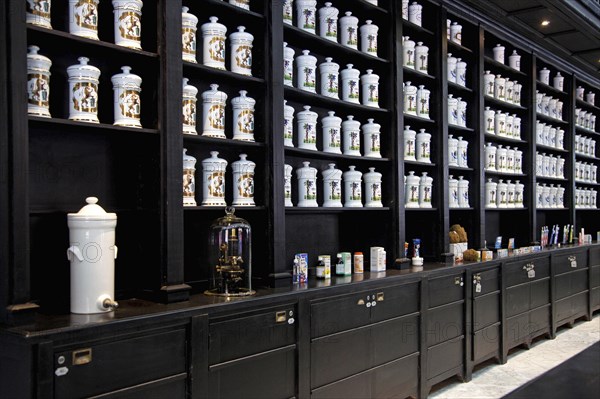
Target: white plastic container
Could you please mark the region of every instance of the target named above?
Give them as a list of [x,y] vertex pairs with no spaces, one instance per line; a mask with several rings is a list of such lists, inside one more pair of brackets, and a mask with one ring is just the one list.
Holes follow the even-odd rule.
[[295,111],[293,107],[287,105],[287,100],[284,100],[284,146],[290,147],[294,147],[293,140],[293,125],[294,113]]
[[233,110],[233,139],[250,142],[254,142],[255,140],[254,135],[255,117],[254,117],[256,101],[252,98],[247,96],[247,91],[241,90],[239,92],[240,96],[232,99],[231,102]]
[[347,68],[341,70],[342,100],[350,102],[359,104],[359,81],[360,71],[353,68],[353,64],[347,64]]
[[94,40],[99,40],[98,35],[98,10],[99,0],[88,0],[84,1],[78,0],[69,0],[69,33],[78,36]]
[[188,12],[190,8],[186,7],[182,7],[182,60],[188,62],[197,63],[196,57],[197,49],[197,28],[198,18],[194,15]]
[[296,26],[301,29],[310,33],[316,34],[315,28],[316,26],[316,16],[317,8],[316,10],[317,0],[295,0],[296,6],[297,15],[296,20]]
[[321,118],[323,151],[323,152],[341,154],[341,129],[342,119],[336,116],[334,111],[328,111],[328,116]]
[[37,116],[50,118],[49,106],[50,88],[50,69],[52,62],[48,57],[38,54],[39,46],[28,46],[27,63],[27,102],[28,114]]
[[225,25],[217,22],[218,18],[214,16],[209,17],[210,22],[205,23],[201,26],[201,30],[203,39],[203,65],[218,69],[225,70],[226,45],[225,45],[227,29]]
[[427,163],[431,163],[430,157],[431,141],[431,134],[425,132],[425,129],[420,129],[420,132],[416,136],[416,158],[417,162]]
[[40,1],[30,0],[25,2],[26,8],[26,23],[43,27],[47,29],[52,29],[51,22],[51,0],[44,0]]
[[500,44],[498,44],[492,49],[493,51],[493,56],[494,60],[500,63],[504,64],[505,62],[505,47]]
[[403,132],[404,142],[404,161],[416,161],[416,131],[410,130],[410,126],[406,126]]
[[114,19],[114,30],[115,44],[126,47],[138,50],[141,50],[141,22],[143,2],[140,0],[112,0]]
[[361,37],[361,51],[376,57],[378,56],[378,26],[373,24],[371,20],[366,20],[364,25],[359,28]]
[[219,138],[225,139],[225,109],[227,97],[227,94],[218,90],[218,84],[210,84],[211,89],[202,93],[203,107],[203,136]]
[[182,91],[183,95],[182,102],[182,130],[184,134],[197,135],[196,127],[197,103],[197,98],[198,90],[195,86],[188,84],[189,80],[188,78],[183,78],[183,84]]
[[183,150],[183,206],[196,206],[195,193],[196,186],[195,181],[195,166],[197,161],[195,157],[187,154],[187,150],[185,147]]
[[415,47],[415,70],[422,73],[427,74],[428,72],[428,54],[429,48],[422,43],[424,42],[417,42],[417,45]]
[[140,115],[141,117],[141,97],[140,97],[142,78],[130,72],[132,67],[126,66],[121,67],[122,73],[116,74],[112,76],[111,81],[113,85],[114,99],[114,125],[141,128]]
[[339,71],[340,67],[338,63],[332,62],[332,57],[327,57],[324,62],[319,65],[320,81],[320,94],[324,96],[332,98],[339,99]]
[[293,169],[291,165],[285,164],[284,167],[284,207],[293,207],[292,198],[292,171]]
[[240,160],[236,161],[232,163],[234,189],[232,206],[255,206],[254,195],[255,179],[254,177],[256,164],[253,162],[247,159],[247,154],[239,154]]
[[293,63],[295,52],[292,48],[287,47],[287,43],[285,41],[283,50],[284,54],[284,85],[293,86],[294,68]]
[[408,18],[409,22],[413,23],[419,26],[422,26],[422,5],[421,5],[416,2],[414,2],[408,6]]
[[297,83],[296,87],[304,91],[316,93],[316,78],[317,58],[311,55],[309,50],[302,50],[303,55],[298,56],[295,61],[296,65],[296,69]]
[[98,114],[98,90],[100,70],[92,65],[88,65],[89,59],[85,57],[78,57],[79,64],[72,65],[67,68],[67,73],[69,77],[69,119],[72,120],[99,123]]
[[333,7],[331,2],[325,2],[323,7],[318,10],[319,22],[319,36],[320,36],[326,39],[337,43],[337,34],[338,36],[337,27],[338,22],[339,10],[335,7]]
[[362,172],[355,170],[355,166],[351,165],[348,171],[343,172],[344,198],[344,207],[362,207]]
[[352,16],[352,12],[347,11],[344,16],[339,19],[340,31],[340,43],[345,46],[355,49],[358,49],[358,32],[359,34],[358,25],[358,17]]
[[513,50],[513,53],[508,57],[509,59],[509,66],[513,69],[520,71],[520,66],[521,56],[515,51],[517,50]]
[[368,69],[366,74],[364,74],[360,77],[362,94],[362,104],[370,107],[379,108],[379,96],[379,76],[372,71],[374,70]]
[[335,163],[328,164],[328,169],[322,170],[324,199],[323,207],[342,207],[341,196],[342,198],[342,171],[335,168]]
[[374,167],[369,167],[369,171],[363,175],[363,179],[365,183],[365,207],[383,207],[382,200],[382,173],[376,172]]
[[304,105],[304,111],[296,113],[297,125],[297,129],[296,129],[298,140],[298,148],[317,151],[316,143],[317,141],[317,121],[318,115],[316,112],[310,111],[310,106]]
[[430,94],[430,90],[426,89],[422,84],[417,91],[417,116],[428,119],[430,118],[429,114],[430,106],[429,108]]
[[117,217],[115,213],[108,213],[97,204],[98,198],[89,196],[86,200],[87,204],[76,213],[69,213],[67,216],[69,232],[69,247],[67,251],[67,257],[70,262],[70,309],[71,313],[84,314],[104,313],[114,310],[118,307],[118,303],[114,301],[114,294],[115,260],[117,256],[117,247],[115,243],[115,230],[117,222]]
[[364,153],[364,157],[380,158],[382,157],[380,151],[380,131],[381,125],[374,123],[374,119],[370,118],[367,124],[363,124],[361,128],[363,133]]
[[303,162],[303,167],[296,170],[298,189],[298,207],[318,207],[317,198],[317,169],[309,166],[311,162],[305,161]]
[[203,197],[202,206],[226,206],[225,197],[226,178],[225,176],[227,164],[227,161],[218,157],[219,152],[215,151],[210,152],[211,157],[203,160],[202,162],[203,172]]
[[348,115],[346,120],[342,122],[342,138],[343,154],[346,155],[361,156],[360,150],[361,146],[360,143],[361,139],[360,134],[360,122],[353,119],[355,116]]
[[237,26],[238,31],[229,35],[230,43],[230,70],[233,72],[248,76],[252,76],[252,65],[253,61],[252,52],[254,36],[246,31],[244,26]]

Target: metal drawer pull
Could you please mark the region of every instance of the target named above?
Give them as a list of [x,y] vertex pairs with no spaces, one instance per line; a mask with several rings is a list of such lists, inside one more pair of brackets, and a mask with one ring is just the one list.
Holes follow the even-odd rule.
[[475,285],[475,291],[476,293],[480,293],[482,290],[481,279],[481,275],[479,274],[475,274],[474,277],[473,281],[473,285]]
[[523,268],[527,273],[528,278],[534,278],[535,276],[535,266],[533,263],[529,263],[525,265],[524,264]]
[[276,323],[284,323],[287,321],[287,317],[285,309],[284,311],[280,311],[276,312]]
[[359,299],[357,303],[357,305],[358,305],[360,306],[365,305],[365,301],[363,299]]
[[572,268],[576,268],[577,266],[577,260],[576,256],[569,256],[568,259],[570,261],[570,265]]
[[463,278],[461,277],[455,277],[454,284],[455,282],[455,285],[463,286],[464,284]]
[[76,366],[77,365],[83,365],[91,362],[92,360],[92,349],[90,348],[84,348],[86,349],[81,349],[73,352],[72,355],[72,365]]
[[384,301],[384,293],[382,292],[378,293],[377,292],[376,299],[379,303],[380,302]]

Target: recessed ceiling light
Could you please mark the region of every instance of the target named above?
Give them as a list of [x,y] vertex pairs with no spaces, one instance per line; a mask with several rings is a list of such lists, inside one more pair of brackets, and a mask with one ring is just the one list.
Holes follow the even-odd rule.
[[548,20],[543,20],[541,23],[542,26],[548,26],[550,23],[550,21]]

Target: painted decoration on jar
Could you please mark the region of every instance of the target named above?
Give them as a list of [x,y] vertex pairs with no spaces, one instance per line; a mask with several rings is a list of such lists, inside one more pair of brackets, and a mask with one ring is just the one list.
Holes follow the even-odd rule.
[[310,55],[310,50],[302,50],[303,55],[296,57],[295,63],[296,61],[297,75],[297,86],[300,90],[316,93],[316,75],[317,61],[316,57]]
[[323,152],[341,154],[341,129],[342,119],[336,116],[334,111],[328,111],[328,116],[321,119],[322,126]]
[[229,4],[233,5],[246,10],[250,10],[250,0],[229,0]]
[[343,172],[344,196],[344,207],[362,207],[362,172],[355,170],[355,165],[350,165],[348,171]]
[[309,166],[311,162],[305,161],[303,162],[303,167],[296,169],[296,173],[298,182],[298,207],[318,207],[317,198],[317,169]]
[[319,65],[320,77],[320,94],[327,97],[339,99],[339,64],[332,62],[332,57],[327,57],[324,62]]
[[343,148],[343,155],[349,155],[360,156],[360,122],[353,119],[355,117],[352,115],[348,115],[346,120],[342,122],[342,130],[343,138],[342,142]]
[[295,111],[293,107],[287,105],[287,100],[284,100],[284,135],[283,133],[284,141],[284,146],[290,147],[294,147],[293,140],[293,125],[294,113]]
[[251,142],[255,142],[254,133],[254,114],[256,101],[252,98],[247,96],[247,91],[242,90],[238,92],[241,96],[233,98],[231,102],[233,110],[233,139],[238,140]]
[[342,70],[341,71],[342,95],[342,100],[359,104],[359,81],[360,71],[353,68],[353,64],[347,64],[347,68]]
[[417,91],[417,116],[424,118],[429,119],[429,109],[430,91],[423,86],[425,85],[420,85]]
[[197,28],[198,18],[194,15],[188,12],[190,8],[186,7],[182,7],[182,59],[188,62],[197,63],[196,57],[197,47]]
[[402,57],[403,66],[411,69],[415,69],[415,47],[416,43],[408,38],[410,36],[404,36],[402,44],[402,49],[403,59]]
[[114,10],[114,30],[115,44],[126,47],[138,50],[142,50],[141,43],[141,22],[143,2],[140,0],[113,0],[112,3]]
[[48,58],[38,53],[39,47],[33,45],[28,46],[27,63],[27,90],[28,98],[27,102],[28,110],[28,114],[33,115],[50,118],[49,106],[50,88],[50,68],[53,62]]
[[69,0],[69,33],[78,36],[94,40],[99,40],[98,35],[98,8],[99,0]]
[[194,86],[188,84],[189,80],[188,78],[183,78],[183,86],[182,90],[183,94],[182,105],[182,111],[183,133],[188,134],[197,135],[196,126],[196,117],[197,97],[198,89]]
[[417,45],[415,47],[415,70],[422,73],[427,74],[428,72],[428,52],[429,48],[422,43],[424,42],[417,42]]
[[287,43],[284,42],[284,71],[284,85],[293,86],[293,76],[294,74],[293,63],[295,52],[292,48],[287,47]]
[[210,84],[211,89],[202,93],[203,107],[203,136],[221,138],[226,138],[225,133],[225,107],[227,98],[227,94],[218,90],[219,85],[215,84]]
[[345,46],[355,49],[358,49],[358,17],[352,16],[352,12],[347,11],[344,16],[339,19],[340,31],[340,43]]
[[289,25],[293,25],[293,0],[284,0],[283,5],[283,22]]
[[247,159],[247,154],[239,154],[240,160],[232,162],[234,189],[232,206],[255,206],[254,195],[255,180],[254,177],[256,164],[253,162]]
[[360,26],[361,44],[361,51],[363,52],[377,57],[378,45],[378,26],[373,24],[371,20],[366,20],[364,25]]
[[365,173],[363,177],[365,184],[365,207],[383,207],[382,200],[382,173],[376,172],[374,167],[369,167],[369,172]]
[[339,11],[337,8],[333,7],[331,2],[325,2],[323,7],[319,9],[319,35],[326,39],[337,43],[337,27]]
[[425,132],[425,129],[420,129],[420,132],[416,136],[416,162],[431,163],[430,157],[431,139],[431,134]]
[[292,199],[292,171],[293,169],[291,165],[285,164],[284,167],[284,207],[293,207]]
[[318,114],[310,110],[311,107],[306,105],[303,111],[297,113],[297,124],[298,144],[298,148],[317,151],[316,143],[317,141],[317,129],[316,129]]
[[89,59],[85,57],[78,57],[79,63],[71,66],[67,68],[67,73],[69,77],[69,119],[72,120],[99,123],[98,114],[98,90],[100,70],[92,65],[88,65]]
[[380,131],[381,125],[374,123],[374,119],[370,118],[367,124],[362,125],[364,148],[365,148],[364,155],[366,157],[381,158],[380,147]]
[[427,176],[427,172],[422,172],[422,176],[419,180],[419,208],[432,208],[432,188],[433,178]]
[[323,207],[342,207],[342,200],[341,202],[342,194],[342,171],[335,168],[335,163],[329,163],[328,168],[322,171],[323,180],[324,198]]
[[405,197],[406,201],[405,206],[407,208],[419,208],[419,185],[420,181],[419,177],[414,175],[415,171],[409,171],[409,175],[405,177]]
[[245,26],[237,26],[238,31],[233,33],[229,36],[231,48],[230,64],[231,71],[237,73],[248,76],[252,76],[252,51],[254,38],[252,34],[245,32]]
[[404,85],[403,91],[404,99],[404,113],[417,116],[417,87],[412,85],[410,81],[407,81]]
[[295,0],[297,9],[297,27],[307,32],[315,34],[316,20],[316,11],[317,0]]
[[141,128],[140,118],[141,114],[141,99],[140,95],[142,79],[137,75],[131,73],[131,67],[127,66],[120,67],[123,72],[112,76],[111,81],[113,85],[114,97],[114,125]]
[[201,28],[203,39],[203,65],[218,69],[225,70],[226,45],[225,45],[227,29],[225,25],[217,22],[218,18],[214,16],[209,18],[210,22],[204,23]]
[[51,0],[26,0],[26,23],[43,27],[47,29],[52,29],[51,22]]
[[219,151],[211,151],[210,153],[211,157],[203,160],[202,162],[203,170],[203,197],[202,206],[226,206],[225,195],[225,176],[227,164],[227,161],[218,157]]
[[195,166],[197,161],[194,157],[187,154],[187,150],[185,147],[183,150],[183,206],[196,206],[197,204],[195,198]]
[[367,69],[365,74],[360,77],[362,89],[362,104],[368,106],[372,107],[379,108],[378,97],[379,80],[379,76],[373,73],[372,69]]
[[403,132],[404,140],[404,160],[409,161],[416,161],[416,131],[410,130],[410,126],[406,126]]

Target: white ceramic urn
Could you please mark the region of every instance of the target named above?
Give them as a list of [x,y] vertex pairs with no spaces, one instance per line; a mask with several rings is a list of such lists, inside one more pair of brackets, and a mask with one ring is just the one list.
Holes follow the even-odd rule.
[[483,79],[483,94],[489,96],[493,97],[494,95],[494,85],[495,75],[493,74],[488,70],[484,72]]
[[409,36],[404,36],[402,43],[402,49],[403,59],[402,57],[403,66],[411,69],[415,69],[415,58],[416,60],[415,49],[416,43],[412,40],[409,39]]
[[448,94],[447,106],[448,108],[448,123],[452,125],[458,125],[458,99],[453,97],[453,94]]
[[331,2],[325,2],[323,7],[318,10],[319,22],[319,36],[320,36],[326,39],[337,43],[337,30],[339,11],[336,7],[333,7]]
[[383,207],[382,200],[382,173],[376,172],[374,167],[369,167],[369,171],[363,175],[363,179],[365,183],[365,207]]
[[319,65],[320,81],[320,94],[324,96],[332,98],[339,99],[339,64],[332,62],[332,57],[327,57],[324,62]]
[[422,43],[424,42],[417,42],[417,45],[415,47],[415,70],[422,73],[427,74],[428,72],[428,54],[429,48]]
[[419,180],[419,208],[432,208],[432,188],[433,178],[427,176],[427,172],[422,172],[422,176]]
[[334,111],[329,111],[327,116],[321,119],[322,130],[322,134],[323,152],[341,154],[341,127],[342,119],[336,116]]
[[131,73],[131,67],[127,66],[122,66],[122,73],[116,74],[112,76],[111,81],[113,85],[114,99],[114,125],[141,128],[142,126],[140,121],[141,111],[141,95],[140,97],[142,78],[135,74]]
[[189,84],[189,78],[183,78],[183,86],[182,91],[183,95],[182,104],[182,129],[184,134],[197,135],[196,126],[197,104],[197,97],[198,89],[194,86]]
[[253,162],[247,159],[247,154],[239,154],[240,159],[232,163],[234,189],[232,206],[255,206],[254,195],[255,179],[254,177],[256,164]]
[[71,65],[67,69],[69,84],[69,119],[72,120],[99,123],[98,114],[98,92],[100,69],[88,64],[89,59],[85,57],[78,57],[79,64]]
[[521,56],[515,51],[517,50],[513,50],[513,53],[508,57],[509,59],[509,66],[513,69],[520,71],[520,64]]
[[76,213],[69,213],[67,216],[69,232],[69,247],[67,251],[67,257],[70,262],[70,312],[80,314],[86,314],[103,313],[115,310],[119,305],[114,299],[115,260],[117,256],[117,247],[115,243],[115,230],[117,222],[117,217],[115,213],[107,213],[102,207],[97,204],[98,198],[89,196],[86,200],[87,204]]
[[255,142],[254,133],[254,114],[256,101],[252,98],[247,96],[247,91],[242,90],[239,92],[240,96],[232,99],[231,102],[233,110],[233,139],[238,140],[251,142]]
[[344,207],[362,207],[362,172],[355,170],[355,166],[351,165],[348,171],[343,172],[344,198]]
[[539,70],[539,78],[540,82],[546,85],[549,85],[549,82],[550,70],[545,67],[543,69]]
[[225,109],[227,97],[227,94],[218,90],[218,84],[210,84],[211,89],[202,93],[203,107],[203,136],[219,138],[225,139]]
[[43,27],[47,29],[52,29],[51,22],[51,0],[29,0],[25,2],[26,8],[26,23]]
[[283,3],[283,22],[289,25],[293,25],[293,13],[294,15],[293,8],[293,0],[284,0]]
[[285,164],[284,167],[284,207],[293,207],[292,198],[292,171],[293,169],[291,165]]
[[210,22],[205,23],[201,26],[201,30],[203,39],[203,65],[218,69],[225,70],[226,44],[225,46],[227,27],[219,22],[217,17],[211,16],[209,19]]
[[456,73],[457,73],[456,69],[458,60],[457,58],[452,56],[452,53],[448,53],[447,60],[447,78],[448,82],[457,83],[457,77]]
[[462,127],[466,127],[467,123],[467,102],[462,100],[460,97],[456,99],[458,100],[457,107],[457,119],[458,125]]
[[310,33],[316,34],[315,28],[316,26],[316,16],[317,8],[316,10],[317,0],[295,0],[296,6],[297,15],[296,20],[296,26],[301,29]]
[[492,171],[492,172],[496,171],[496,156],[497,148],[490,143],[486,143],[488,144],[484,147],[485,157],[485,170]]
[[187,150],[185,147],[183,150],[183,206],[196,206],[197,204],[195,198],[195,170],[196,172],[195,166],[197,161],[195,157],[187,154]]
[[494,80],[494,98],[498,99],[499,100],[506,101],[506,85],[505,87],[506,82],[506,78],[504,78],[500,75],[498,74]]
[[230,70],[233,72],[248,76],[252,76],[252,52],[254,36],[244,30],[247,29],[243,26],[237,26],[238,31],[229,35],[230,43]]
[[462,208],[468,208],[470,207],[469,200],[469,191],[468,189],[469,185],[469,181],[465,180],[463,176],[459,176],[457,189],[458,187],[458,197],[459,207]]
[[379,27],[373,24],[371,20],[366,20],[364,25],[360,26],[361,44],[361,51],[363,52],[377,57],[378,37],[378,33]]
[[502,179],[500,179],[497,185],[497,199],[496,203],[498,208],[507,208],[508,206],[508,187],[506,183],[504,183]]
[[428,119],[430,118],[429,114],[430,108],[429,104],[430,102],[430,90],[426,89],[424,85],[419,85],[417,92],[417,106],[416,104],[417,112],[417,116]]
[[341,73],[342,95],[342,100],[359,104],[359,81],[360,71],[353,68],[353,64],[347,64],[346,69],[342,69],[340,75]]
[[493,51],[493,57],[495,61],[504,64],[505,62],[505,47],[500,44],[498,44],[492,49]]
[[353,119],[355,117],[352,115],[348,115],[346,120],[342,122],[342,138],[343,154],[346,155],[361,156],[360,150],[361,146],[360,143],[361,139],[360,134],[360,122]]
[[293,140],[293,125],[294,113],[295,111],[293,107],[287,105],[287,100],[284,100],[284,135],[283,133],[284,141],[284,146],[290,147],[294,147]]
[[39,47],[32,45],[28,46],[27,63],[27,102],[28,114],[38,116],[50,118],[49,106],[50,88],[50,68],[53,62],[48,58],[38,53]]
[[219,151],[211,151],[210,153],[211,157],[203,160],[202,162],[203,172],[203,197],[202,206],[226,206],[225,195],[226,180],[225,175],[228,162],[225,160],[218,157]]
[[454,138],[453,139],[453,135],[448,135],[448,166],[451,166],[458,167],[458,140]]
[[197,47],[197,28],[198,18],[194,15],[188,12],[190,8],[186,7],[182,7],[182,59],[188,62],[197,63],[196,57]]
[[461,86],[466,87],[466,75],[467,63],[460,58],[457,58],[456,69],[456,83]]
[[250,0],[229,0],[229,4],[236,6],[243,9],[250,10]]
[[114,19],[114,30],[115,44],[126,47],[138,50],[142,50],[141,43],[141,22],[143,2],[140,0],[112,0]]
[[449,175],[448,186],[448,188],[449,208],[458,208],[459,206],[458,193],[458,180],[453,178],[453,175]]
[[430,157],[431,141],[431,134],[425,132],[425,129],[420,129],[420,132],[416,136],[416,158],[417,162],[431,163]]
[[298,148],[317,151],[316,143],[317,141],[317,122],[318,114],[310,110],[310,106],[307,105],[303,107],[305,111],[298,112],[296,116],[297,124]]
[[415,171],[409,171],[409,175],[405,177],[405,208],[419,208],[419,185],[420,181],[419,177],[414,175]]
[[497,183],[493,182],[491,178],[488,178],[486,183],[485,184],[485,207],[488,208],[497,208],[497,202],[496,204],[497,196],[497,192],[496,194],[497,187]]
[[408,6],[408,18],[409,22],[413,23],[419,26],[422,26],[422,8],[424,7],[416,2],[411,2],[413,3]]
[[298,56],[295,60],[296,66],[297,85],[296,87],[304,91],[316,93],[316,78],[317,58],[311,55],[309,50],[302,50],[303,55]]
[[293,63],[295,52],[292,48],[288,47],[286,42],[283,43],[284,47],[283,49],[284,57],[284,85],[289,86],[293,86],[293,82],[294,70]]
[[405,126],[403,133],[404,141],[404,161],[416,161],[416,131],[410,129],[410,126]]
[[557,72],[557,73],[553,79],[553,84],[554,88],[558,90],[563,91],[564,87],[564,76],[561,75],[560,72]]
[[514,200],[514,204],[515,208],[523,208],[524,206],[524,184],[520,183],[520,181],[516,179],[515,183]]
[[340,31],[340,43],[345,46],[355,49],[358,49],[358,18],[352,15],[353,12],[347,11],[344,16],[339,19]]
[[296,173],[298,182],[298,207],[318,207],[317,198],[317,169],[309,166],[311,162],[305,161],[303,163],[303,167],[296,169]]
[[94,40],[99,40],[98,35],[98,10],[99,0],[69,0],[69,33],[78,36]]
[[336,168],[334,163],[328,164],[328,169],[322,170],[324,199],[323,207],[342,207],[342,171]]
[[362,94],[362,104],[370,107],[379,108],[379,76],[373,73],[372,69],[368,69],[366,74],[364,74],[360,77]]
[[364,153],[364,157],[380,158],[382,157],[380,151],[380,128],[381,128],[380,124],[374,123],[374,119],[370,118],[367,124],[363,124],[361,128],[363,133]]
[[468,141],[464,140],[463,139],[463,138],[459,136],[458,139],[457,147],[458,151],[458,166],[460,167],[467,168],[468,166]]
[[584,101],[584,98],[585,88],[578,86],[576,89],[576,98],[582,101]]

